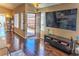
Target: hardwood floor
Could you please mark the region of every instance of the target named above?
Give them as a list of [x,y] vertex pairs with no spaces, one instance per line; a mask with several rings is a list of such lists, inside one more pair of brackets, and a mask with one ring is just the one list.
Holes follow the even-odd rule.
[[[26,46],[29,46],[27,48],[26,51],[28,51],[28,52],[26,52],[26,55],[31,55],[31,56],[35,56],[36,55],[36,56],[68,56],[67,54],[55,48],[56,48],[49,45],[48,43],[44,43],[43,39],[38,39],[38,40],[31,37],[30,39],[29,38],[26,40],[27,41]],[[36,44],[34,45],[34,42],[37,42]],[[37,42],[37,41],[40,40],[40,42]],[[36,50],[36,53],[35,50]],[[34,53],[32,54],[32,53]],[[34,55],[33,55],[34,54]]]
[[[12,52],[18,50],[18,49],[15,49],[14,44],[14,40],[17,39],[19,40],[19,49],[20,49],[24,47],[22,46],[24,39],[13,32],[7,32],[6,34],[7,38],[6,36],[7,40],[7,45],[10,52]],[[15,38],[16,37],[18,38]]]
[[[17,35],[14,34],[16,33],[8,32],[7,33],[7,37],[8,41],[7,39],[7,44],[10,44],[9,51],[14,52],[12,51],[16,51],[16,50],[13,45],[14,35],[19,37],[20,42],[19,45],[20,46],[19,49],[23,49],[24,53],[25,51],[26,57],[27,55],[30,56],[67,56],[67,54],[59,50],[54,47],[50,46],[48,43],[44,43],[44,41],[45,40],[41,39],[34,38],[34,35],[33,37],[29,37],[26,39],[24,39]],[[25,46],[25,47],[24,48],[24,46]]]
[[58,49],[56,49],[56,48],[51,46],[47,43],[46,42],[45,47],[46,55],[49,56],[67,56],[69,55],[63,52]]

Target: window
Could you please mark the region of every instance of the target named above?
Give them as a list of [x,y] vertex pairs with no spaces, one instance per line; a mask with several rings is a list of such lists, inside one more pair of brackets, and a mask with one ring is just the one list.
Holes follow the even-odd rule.
[[19,28],[19,14],[18,13],[14,15],[14,26],[17,28]]
[[4,37],[5,35],[5,16],[0,14],[0,37]]

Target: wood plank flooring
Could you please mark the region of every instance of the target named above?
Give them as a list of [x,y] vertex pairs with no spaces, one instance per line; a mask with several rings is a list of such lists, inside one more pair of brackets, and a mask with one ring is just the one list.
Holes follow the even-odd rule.
[[[34,48],[36,51],[35,51],[35,55],[31,55],[31,56],[67,56],[67,54],[55,48],[56,48],[49,45],[48,43],[44,43],[43,39],[34,39],[36,43],[35,44],[36,47]],[[8,41],[7,44],[10,44],[11,46],[9,48],[10,51],[15,51],[15,49],[14,49],[12,41],[13,41],[13,38],[12,38],[13,36],[11,35],[12,33],[9,33],[7,35],[8,36]],[[24,39],[19,36],[18,36],[20,41],[20,44],[19,44],[20,45],[20,48],[19,49],[23,49],[24,50]],[[30,53],[30,51],[26,55],[28,54],[30,56],[30,54],[29,54]],[[26,42],[27,45],[28,41]],[[29,39],[26,39],[29,40]],[[41,43],[41,42],[43,42]],[[15,35],[15,34],[14,34]],[[31,41],[31,40],[30,40]],[[32,42],[31,42],[32,43]],[[30,46],[30,45],[29,45]],[[27,50],[27,49],[26,49]],[[39,52],[40,51],[40,52]]]
[[69,55],[63,52],[58,49],[56,49],[56,48],[51,46],[47,43],[46,42],[45,47],[46,55],[49,56],[67,56]]

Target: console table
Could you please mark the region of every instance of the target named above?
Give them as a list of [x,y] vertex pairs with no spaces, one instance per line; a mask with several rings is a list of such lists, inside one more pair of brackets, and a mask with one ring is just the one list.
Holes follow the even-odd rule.
[[44,42],[47,42],[52,46],[68,54],[71,54],[72,52],[72,50],[73,49],[69,48],[69,42],[70,40],[66,38],[54,35],[45,35],[44,38]]

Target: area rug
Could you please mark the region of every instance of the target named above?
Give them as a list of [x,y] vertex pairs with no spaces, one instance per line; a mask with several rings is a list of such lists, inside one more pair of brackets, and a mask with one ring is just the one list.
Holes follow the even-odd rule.
[[19,50],[17,51],[13,52],[12,51],[11,56],[25,56],[24,52],[22,51],[24,50]]

